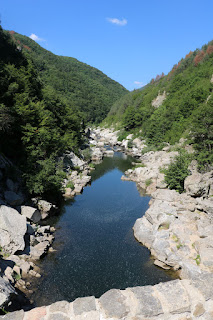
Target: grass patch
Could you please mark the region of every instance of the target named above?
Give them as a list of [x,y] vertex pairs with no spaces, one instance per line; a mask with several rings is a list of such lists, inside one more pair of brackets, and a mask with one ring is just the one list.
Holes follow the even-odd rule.
[[74,185],[72,181],[69,181],[66,186],[66,188],[72,188],[70,189],[74,190]]
[[146,187],[150,186],[152,183],[152,179],[147,179],[145,182]]
[[142,163],[137,163],[139,164],[135,164],[132,168],[132,170],[137,169],[135,168],[146,167],[146,165]]

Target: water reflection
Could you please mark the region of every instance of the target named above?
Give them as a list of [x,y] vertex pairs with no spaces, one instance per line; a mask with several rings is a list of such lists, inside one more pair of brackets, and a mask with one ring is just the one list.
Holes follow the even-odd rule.
[[171,279],[169,274],[154,266],[150,258],[149,251],[134,239],[132,228],[136,219],[142,216],[148,207],[149,197],[141,197],[134,182],[120,180],[124,171],[131,167],[132,158],[116,152],[114,158],[105,158],[103,162],[97,166],[92,175],[92,185],[85,188],[83,194],[75,197],[75,201],[71,201],[66,204],[60,217],[56,224],[56,239],[53,247],[58,251],[50,254],[41,262],[41,266],[45,273],[42,279],[37,284],[38,289],[33,296],[37,306],[53,303],[58,300],[66,300],[71,301],[78,297],[92,295],[98,297],[106,291],[112,288],[124,288],[130,286],[153,284]]

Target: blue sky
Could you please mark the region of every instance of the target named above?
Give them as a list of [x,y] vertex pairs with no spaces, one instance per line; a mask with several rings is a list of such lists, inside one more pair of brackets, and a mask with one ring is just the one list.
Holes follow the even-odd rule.
[[55,54],[70,56],[97,68],[130,90],[141,87],[158,74],[163,73],[167,74],[175,64],[190,51],[200,47],[204,44],[213,39],[213,25],[212,20],[213,0],[178,0],[146,0],[28,0],[0,0],[0,14],[3,28],[15,31],[28,36],[33,34],[38,37],[38,43]]

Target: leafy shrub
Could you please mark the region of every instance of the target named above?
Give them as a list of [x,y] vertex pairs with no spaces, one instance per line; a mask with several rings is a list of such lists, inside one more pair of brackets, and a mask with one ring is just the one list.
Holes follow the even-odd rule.
[[184,192],[184,181],[186,177],[190,174],[188,167],[191,161],[192,157],[184,151],[181,151],[180,153],[169,166],[168,169],[164,169],[165,177],[165,181],[170,189],[174,189],[180,193]]
[[74,190],[74,185],[72,181],[69,181],[66,186],[66,188],[72,188],[70,189]]
[[128,148],[132,148],[133,146],[133,141],[132,140],[128,140],[127,148],[128,146]]
[[82,153],[84,160],[89,161],[90,161],[91,157],[91,152],[90,148],[85,148],[87,149],[82,150]]
[[123,130],[121,131],[120,132],[118,136],[118,141],[122,141],[123,140],[127,137],[129,133]]

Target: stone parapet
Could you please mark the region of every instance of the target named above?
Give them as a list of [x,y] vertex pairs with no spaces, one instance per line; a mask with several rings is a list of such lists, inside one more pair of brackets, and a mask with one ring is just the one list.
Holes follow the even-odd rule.
[[93,296],[89,297],[79,298],[72,302],[62,301],[57,302],[45,307],[41,307],[25,312],[23,310],[0,316],[0,320],[86,320],[112,320],[116,319],[135,320],[191,320],[195,319],[204,320],[208,320],[213,319],[213,274],[201,274],[200,276],[190,280],[176,280],[158,284],[153,286],[149,286],[128,288],[124,290],[112,289],[105,293],[98,299]]

